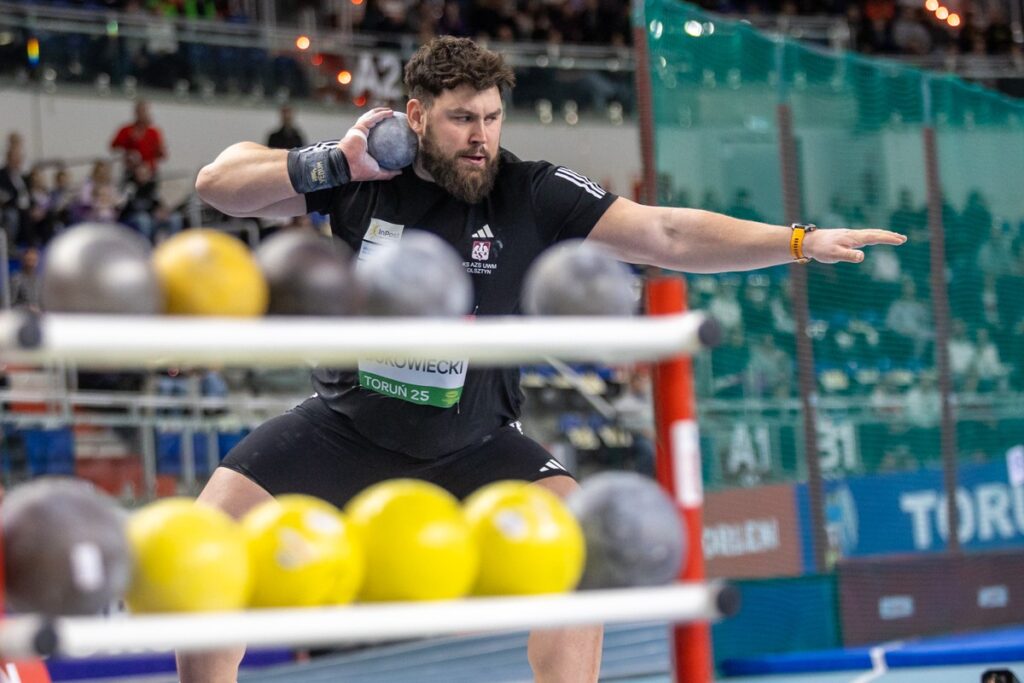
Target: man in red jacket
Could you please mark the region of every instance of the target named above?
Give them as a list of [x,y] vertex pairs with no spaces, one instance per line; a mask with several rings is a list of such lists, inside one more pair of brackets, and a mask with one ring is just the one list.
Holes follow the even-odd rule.
[[129,169],[140,163],[145,163],[156,174],[157,164],[167,156],[161,131],[152,122],[148,102],[144,100],[138,100],[135,105],[135,120],[119,129],[111,143],[111,148],[123,150],[125,155],[125,168]]

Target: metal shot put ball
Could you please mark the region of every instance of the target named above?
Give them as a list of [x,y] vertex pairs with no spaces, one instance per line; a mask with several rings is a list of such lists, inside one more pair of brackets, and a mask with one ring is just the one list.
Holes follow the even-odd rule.
[[416,135],[409,126],[407,116],[396,112],[393,117],[384,119],[371,128],[367,140],[368,152],[384,170],[398,170],[412,164],[415,159],[418,147],[418,140]]

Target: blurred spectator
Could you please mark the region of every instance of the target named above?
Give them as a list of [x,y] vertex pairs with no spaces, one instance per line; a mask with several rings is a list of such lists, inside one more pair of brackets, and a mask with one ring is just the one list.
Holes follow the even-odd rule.
[[[916,297],[916,285],[912,279],[907,278],[903,281],[901,297],[890,305],[885,322],[887,328],[903,339],[890,339],[891,348],[894,355],[905,358],[921,359],[928,345],[934,337],[930,311],[926,304]],[[906,341],[910,342],[911,348],[907,348]]]
[[836,192],[831,198],[829,209],[819,223],[824,227],[857,227],[865,224],[866,220],[863,210],[855,203],[848,200],[843,193]]
[[715,190],[711,189],[707,189],[702,197],[700,207],[705,210],[718,213],[722,213],[724,209]]
[[972,371],[978,381],[977,390],[988,391],[1005,388],[1005,376],[1006,370],[1002,364],[998,348],[992,340],[988,329],[983,327],[976,330],[975,354],[972,360],[973,364]]
[[40,281],[38,274],[39,250],[33,247],[25,250],[20,257],[20,269],[12,275],[10,283],[11,291],[11,306],[18,308],[25,308],[38,312],[40,308]]
[[280,127],[268,136],[267,146],[276,149],[293,149],[305,146],[304,136],[301,130],[296,127],[294,123],[294,112],[291,106],[286,105],[281,107],[280,112]]
[[183,219],[179,213],[168,210],[161,201],[158,195],[158,187],[149,167],[143,163],[134,167],[132,177],[123,187],[123,206],[120,216],[121,222],[134,228],[151,241],[158,242],[165,236],[180,231],[183,226]]
[[633,469],[644,474],[653,475],[654,469],[654,416],[649,374],[642,371],[636,371],[631,374],[622,394],[611,402],[618,425],[632,436],[633,442],[631,456]]
[[30,196],[30,205],[18,241],[22,246],[40,246],[45,244],[53,235],[54,230],[52,214],[50,208],[50,192],[46,184],[42,169],[34,166],[26,178],[26,182]]
[[794,375],[792,359],[776,345],[774,336],[768,333],[758,335],[752,350],[746,372],[746,396],[756,398],[787,397],[790,393],[791,380]]
[[981,319],[984,324],[994,329],[1002,328],[1002,315],[996,283],[996,276],[993,272],[984,271],[983,284],[981,294]]
[[996,3],[990,3],[987,8],[988,14],[988,25],[985,32],[985,37],[991,54],[1007,54],[1014,45],[1013,33],[1005,14],[1004,7]]
[[922,429],[934,429],[939,423],[941,404],[941,398],[938,390],[934,371],[925,371],[920,374],[916,383],[911,386],[904,398],[905,404],[904,415],[911,428]]
[[763,221],[763,216],[751,205],[749,191],[745,188],[740,188],[736,190],[733,202],[725,211],[725,213],[736,218],[754,221]]
[[986,231],[994,225],[992,213],[985,198],[978,189],[972,189],[968,195],[964,208],[960,216],[960,221],[963,226],[978,233]]
[[90,221],[107,222],[114,222],[119,218],[121,201],[113,181],[113,174],[110,162],[105,160],[96,160],[89,177],[80,190],[72,214],[74,222]]
[[17,243],[20,238],[20,232],[25,224],[31,203],[31,195],[24,177],[24,151],[20,136],[13,134],[9,137],[5,155],[5,164],[0,170],[0,225],[7,230],[9,242]]
[[931,52],[932,46],[931,36],[924,23],[926,19],[920,7],[904,5],[899,8],[899,13],[892,26],[892,41],[897,52],[916,55],[925,55]]
[[924,207],[918,208],[913,207],[911,190],[903,186],[899,191],[896,209],[890,214],[888,227],[894,230],[905,233],[912,233],[925,229],[927,225],[927,214]]
[[976,228],[970,227],[981,235],[983,228],[988,234],[988,239],[984,240],[977,253],[977,268],[983,273],[998,276],[1011,274],[1016,266],[1012,239],[998,223],[992,221],[990,216],[987,224],[979,224]]
[[741,330],[736,327],[726,334],[724,344],[714,350],[711,355],[713,380],[712,393],[721,398],[742,398],[746,366],[749,360],[749,350]]
[[113,150],[122,150],[124,154],[124,160],[126,172],[140,162],[149,166],[156,177],[159,163],[167,157],[162,132],[153,123],[150,113],[148,102],[144,100],[138,100],[134,106],[135,117],[134,121],[120,128],[115,135],[110,145]]
[[772,327],[776,334],[784,335],[791,339],[795,334],[796,324],[790,306],[792,299],[792,287],[791,282],[788,278],[781,284],[781,290],[777,292],[771,297],[770,306],[772,317]]
[[737,285],[730,281],[721,281],[718,295],[713,298],[708,308],[709,313],[722,327],[726,333],[737,330],[742,333],[743,327],[742,309],[737,296]]
[[967,337],[967,328],[965,322],[960,319],[954,319],[951,324],[950,338],[948,342],[948,351],[951,375],[957,388],[961,387],[970,373],[971,367],[976,354],[975,344]]
[[73,222],[71,211],[75,198],[75,194],[71,184],[71,176],[65,167],[59,165],[54,173],[53,185],[50,191],[48,202],[51,214],[54,221],[54,233],[58,232]]
[[471,37],[471,29],[463,11],[462,4],[457,0],[448,0],[444,3],[441,16],[436,26],[437,33],[443,35],[450,35],[460,37]]
[[[912,276],[916,277],[918,273],[927,274],[927,269],[921,266],[928,263],[930,257],[927,212],[924,206],[914,207],[912,192],[904,186],[898,193],[897,206],[889,216],[887,228],[906,234],[908,238],[899,255],[901,262],[906,265]],[[918,286],[927,286],[926,277],[922,276],[917,282]]]

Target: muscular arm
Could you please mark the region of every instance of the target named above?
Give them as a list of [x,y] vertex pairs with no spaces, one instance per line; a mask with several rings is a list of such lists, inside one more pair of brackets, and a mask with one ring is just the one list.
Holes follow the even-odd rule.
[[[196,180],[196,188],[200,197],[211,206],[226,214],[241,217],[288,217],[306,214],[305,197],[294,189],[288,173],[288,151],[270,148],[253,142],[241,142],[232,145],[219,154],[215,160],[201,169]],[[370,129],[380,121],[393,115],[390,109],[375,108],[362,116],[338,144],[348,163],[351,181],[388,180],[400,173],[384,171],[367,152],[367,136]]]
[[[709,273],[750,270],[793,262],[789,244],[791,232],[789,227],[742,220],[698,209],[645,206],[619,197],[605,213],[587,238],[607,245],[624,261],[695,273]],[[805,236],[803,253],[821,262],[832,263],[840,261],[859,262],[865,257],[860,247],[876,244],[900,245],[906,240],[904,236],[884,230],[819,230]]]
[[281,212],[265,215],[262,210],[285,202],[286,207],[295,209],[297,213],[286,213],[290,216],[305,214],[305,199],[295,191],[289,179],[287,167],[287,150],[271,149],[252,142],[240,142],[227,148],[211,163],[201,168],[195,185],[200,197],[211,206],[228,215],[266,217],[281,216]]

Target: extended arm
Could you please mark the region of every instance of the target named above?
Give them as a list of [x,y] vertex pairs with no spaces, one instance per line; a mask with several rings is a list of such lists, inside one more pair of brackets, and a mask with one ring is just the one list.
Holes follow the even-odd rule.
[[[624,198],[618,198],[599,221],[588,238],[606,244],[624,261],[695,273],[709,273],[750,270],[793,262],[789,240],[793,231],[788,227],[743,220],[697,209],[643,206]],[[907,241],[905,236],[885,230],[873,229],[857,230],[834,229],[811,232],[804,239],[803,254],[823,263],[861,262],[865,256],[860,247],[879,244],[899,245]]]
[[[269,148],[255,142],[240,142],[228,147],[211,163],[201,169],[196,182],[196,189],[203,200],[225,214],[242,217],[276,217],[301,215],[306,213],[305,195],[296,189],[289,173],[289,151]],[[383,180],[395,177],[399,173],[383,171],[372,157],[367,153],[366,138],[370,129],[380,121],[393,115],[392,110],[377,108],[363,115],[336,146],[346,158],[350,181]]]

